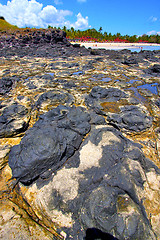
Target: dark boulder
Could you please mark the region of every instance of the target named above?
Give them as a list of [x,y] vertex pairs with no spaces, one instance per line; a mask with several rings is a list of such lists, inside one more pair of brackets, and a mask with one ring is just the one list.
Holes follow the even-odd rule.
[[60,91],[59,91],[53,90],[55,91],[51,91],[43,93],[39,98],[36,104],[37,107],[40,108],[45,104],[46,107],[47,105],[51,107],[56,106],[58,105],[56,104],[63,104],[70,105],[74,103],[74,97],[66,92]]
[[119,100],[127,97],[127,94],[121,90],[117,88],[104,88],[97,86],[95,86],[90,93],[85,99],[85,103],[89,108],[94,109],[97,113],[101,114],[105,114],[105,113],[101,104],[105,103],[106,102],[115,102],[119,101]]
[[13,82],[10,78],[6,77],[4,77],[0,79],[0,95],[2,95],[10,91],[12,87],[13,83]]
[[74,46],[72,47],[76,48],[80,48],[80,44],[77,43],[72,45]]
[[89,114],[85,112],[83,108],[69,107],[60,106],[50,111],[46,114],[42,115],[33,127],[26,132],[26,134],[21,141],[19,145],[13,147],[9,155],[9,164],[12,170],[13,177],[16,178],[24,184],[28,184],[41,175],[42,176],[48,169],[57,170],[79,147],[82,141],[84,136],[90,131],[90,123],[89,125],[90,118]]
[[[93,126],[89,134],[85,139],[79,149],[66,163],[51,180],[49,185],[43,188],[43,193],[39,193],[37,200],[41,199],[45,199],[45,206],[52,217],[54,209],[64,213],[63,217],[67,212],[72,217],[68,220],[74,223],[68,227],[61,229],[67,231],[67,235],[74,239],[84,239],[85,233],[87,229],[93,227],[100,230],[93,233],[91,240],[98,234],[99,239],[109,239],[104,237],[111,237],[110,234],[114,234],[118,239],[156,239],[153,232],[145,211],[143,198],[145,194],[145,188],[147,181],[148,172],[153,171],[159,176],[159,169],[150,160],[146,158],[141,150],[142,146],[129,140],[121,134],[122,133],[111,126]],[[44,186],[44,182],[38,180],[36,186]],[[87,232],[87,237],[91,236],[92,232]],[[71,239],[69,237],[65,239]]]
[[149,68],[144,70],[145,73],[157,76],[158,75],[159,77],[160,73],[160,64],[154,64],[154,65],[149,67]]
[[10,137],[22,132],[23,132],[27,129],[29,121],[29,118],[28,109],[22,105],[17,104],[19,103],[15,103],[10,106],[5,108],[4,109],[0,117],[0,138],[6,137]]
[[123,106],[125,107],[121,107],[121,112],[116,114],[110,114],[108,117],[108,121],[112,124],[116,125],[118,128],[127,130],[134,131],[138,132],[143,131],[152,126],[152,118],[147,111],[144,112],[140,107],[136,106]]
[[150,71],[154,73],[160,73],[160,64],[155,64],[149,68]]

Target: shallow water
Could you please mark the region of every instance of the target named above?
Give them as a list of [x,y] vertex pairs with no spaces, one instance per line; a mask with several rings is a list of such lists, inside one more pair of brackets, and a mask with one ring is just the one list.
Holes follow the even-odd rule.
[[156,94],[157,96],[158,92],[157,87],[158,83],[155,83],[151,84],[146,84],[136,87],[139,88],[146,89],[153,93],[154,94]]
[[[128,46],[124,46],[118,47],[119,46],[115,47],[114,46],[110,47],[112,46],[106,47],[108,46],[104,47],[99,47],[107,50],[118,50],[118,51],[126,49],[129,50],[131,50],[131,52],[140,52],[142,50],[148,50],[152,51],[156,50],[160,50],[160,46],[150,46],[140,45],[142,46],[132,47],[130,46],[126,47]],[[97,46],[95,46],[91,48],[95,49],[99,49],[98,48]]]

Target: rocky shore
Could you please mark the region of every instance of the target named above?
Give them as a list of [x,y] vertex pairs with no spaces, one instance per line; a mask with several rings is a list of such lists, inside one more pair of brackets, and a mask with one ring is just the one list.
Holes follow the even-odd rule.
[[142,240],[160,239],[160,212],[159,208],[160,196],[160,51],[142,51],[138,53],[127,50],[118,51],[99,49],[87,49],[78,44],[72,45],[67,41],[65,33],[59,30],[45,30],[17,32],[10,35],[3,31],[0,36],[0,180],[0,239],[72,239],[76,240],[89,239],[99,239]]

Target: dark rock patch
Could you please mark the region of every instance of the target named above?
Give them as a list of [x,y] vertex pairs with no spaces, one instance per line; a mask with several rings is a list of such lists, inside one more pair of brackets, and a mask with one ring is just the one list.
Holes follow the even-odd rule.
[[0,95],[2,95],[10,91],[12,87],[13,83],[12,79],[11,79],[7,77],[4,77],[0,79]]
[[85,104],[90,108],[95,110],[97,113],[101,114],[105,114],[104,110],[103,112],[103,107],[101,105],[102,103],[107,102],[116,102],[120,100],[121,99],[125,99],[127,96],[127,94],[121,90],[117,88],[104,88],[97,86],[95,87],[94,87],[88,96],[86,96],[85,100]]
[[[74,224],[70,227],[62,229],[68,234],[66,239],[70,239],[71,236],[74,239],[82,239],[85,235],[86,230],[91,227],[99,229],[99,230],[110,234],[114,234],[118,239],[156,239],[149,223],[142,200],[143,196],[139,193],[144,191],[144,184],[147,180],[145,174],[153,170],[158,174],[160,174],[158,168],[146,158],[141,150],[141,145],[134,143],[123,136],[121,132],[112,127],[106,126],[102,126],[97,128],[93,128],[82,144],[79,150],[79,156],[75,155],[69,159],[64,167],[56,174],[60,174],[59,178],[53,177],[51,187],[52,185],[52,192],[48,200],[47,206],[51,211],[58,208],[59,212],[71,213]],[[71,197],[69,201],[68,199],[67,191],[77,193],[75,198]],[[60,193],[57,183],[63,177],[61,184]],[[97,156],[94,162],[93,160],[95,155]],[[90,154],[93,149],[93,156]],[[98,153],[102,151],[102,155]],[[74,164],[78,161],[78,165]],[[76,187],[78,183],[78,190]]]
[[145,112],[141,110],[138,106],[124,106],[126,107],[121,107],[121,112],[117,114],[113,114],[109,116],[108,115],[108,120],[111,124],[115,124],[118,128],[122,129],[126,129],[132,131],[137,131],[135,132],[143,131],[152,126],[152,118],[149,114],[149,112]]
[[39,98],[36,104],[37,107],[40,108],[41,108],[44,103],[45,107],[46,105],[50,105],[51,107],[56,106],[60,104],[63,104],[70,105],[74,103],[74,97],[66,92],[60,91],[59,91],[53,90],[55,91],[51,91],[43,93]]
[[42,115],[33,127],[27,131],[20,144],[12,148],[9,157],[9,164],[12,170],[13,177],[16,178],[24,184],[28,184],[41,175],[49,169],[56,170],[78,149],[81,143],[83,138],[90,130],[90,123],[89,125],[90,118],[89,114],[85,112],[83,108],[67,107],[60,106],[50,111],[46,114]]
[[154,64],[154,65],[145,70],[145,73],[153,75],[157,75],[155,76],[160,75],[160,64]]
[[20,105],[16,103],[15,103],[8,107],[5,107],[0,117],[0,136],[1,138],[6,137],[10,137],[22,132],[23,132],[27,129],[29,121],[29,113],[27,108],[22,105]]

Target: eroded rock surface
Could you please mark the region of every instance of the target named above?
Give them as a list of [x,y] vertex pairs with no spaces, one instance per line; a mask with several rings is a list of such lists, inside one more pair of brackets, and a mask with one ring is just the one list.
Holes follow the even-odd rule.
[[121,107],[121,109],[120,113],[116,114],[111,114],[113,115],[108,116],[108,121],[113,124],[115,124],[118,128],[122,129],[126,129],[131,131],[135,131],[138,132],[143,131],[152,126],[152,118],[153,117],[149,116],[149,112],[147,112],[145,108],[144,111],[142,107],[142,110],[140,107],[134,106],[124,106],[126,107]]
[[74,152],[78,149],[82,141],[84,136],[89,132],[90,128],[90,116],[81,108],[72,108],[60,106],[50,111],[46,114],[40,116],[40,118],[32,128],[26,132],[26,134],[19,145],[12,147],[9,157],[9,164],[12,169],[13,177],[24,183],[28,184],[48,170],[52,173],[53,170],[57,170],[68,158],[72,156]]
[[29,114],[28,109],[24,106],[17,103],[13,103],[8,107],[4,107],[4,108],[1,115],[0,116],[0,138],[6,137],[10,137],[22,132],[23,132],[27,129],[29,120]]
[[[67,234],[66,239],[83,239],[86,230],[91,227],[97,228],[103,231],[111,233],[119,239],[136,239],[157,239],[151,227],[149,216],[147,216],[145,209],[144,198],[152,200],[152,196],[148,196],[149,185],[151,174],[156,179],[155,184],[158,192],[160,176],[160,171],[150,160],[146,158],[141,150],[141,146],[130,141],[121,134],[121,132],[110,126],[100,126],[93,127],[90,133],[83,143],[78,152],[70,158],[68,162],[54,175],[47,182],[47,184],[40,179],[29,188],[25,190],[21,189],[26,200],[31,204],[36,207],[38,211],[42,211],[42,207],[51,219],[59,224],[59,228]],[[34,193],[34,198],[32,198],[32,204],[29,197]]]
[[50,92],[46,92],[41,95],[38,100],[36,104],[36,105],[39,109],[44,107],[45,107],[45,108],[50,106],[52,107],[60,104],[64,104],[65,106],[65,104],[70,105],[74,103],[74,97],[66,92],[58,91],[48,91]]

